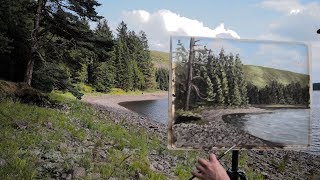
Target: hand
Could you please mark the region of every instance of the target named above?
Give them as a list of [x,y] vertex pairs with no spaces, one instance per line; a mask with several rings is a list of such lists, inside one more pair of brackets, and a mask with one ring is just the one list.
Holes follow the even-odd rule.
[[198,172],[194,171],[191,173],[196,177],[205,180],[230,180],[230,179],[225,170],[217,159],[215,155],[213,153],[209,155],[209,161],[207,161],[204,159],[200,158],[199,157],[198,162],[196,165]]

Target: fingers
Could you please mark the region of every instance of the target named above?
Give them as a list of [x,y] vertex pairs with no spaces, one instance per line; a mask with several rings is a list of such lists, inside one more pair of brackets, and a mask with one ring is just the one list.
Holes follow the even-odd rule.
[[198,169],[200,172],[204,172],[205,170],[205,168],[199,164],[196,164],[197,171]]
[[190,172],[192,173],[192,175],[200,179],[202,179],[202,174],[198,172],[194,171]]
[[200,158],[199,157],[198,162],[201,166],[206,167],[209,165],[209,162],[202,158]]
[[211,153],[209,156],[209,161],[214,163],[217,162],[217,158],[216,158],[215,154]]

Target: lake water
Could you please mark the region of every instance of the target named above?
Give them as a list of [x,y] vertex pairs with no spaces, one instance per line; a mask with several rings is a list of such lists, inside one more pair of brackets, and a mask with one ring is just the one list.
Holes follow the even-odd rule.
[[[266,114],[266,117],[262,118],[258,115],[248,115],[248,118],[251,119],[251,122],[247,121],[246,130],[252,134],[262,138],[271,137],[270,141],[273,140],[279,142],[279,138],[279,137],[283,136],[282,132],[286,132],[285,138],[283,138],[280,141],[286,141],[287,143],[298,142],[306,142],[306,132],[307,134],[306,127],[309,125],[303,119],[307,118],[308,110],[300,109],[278,109],[271,115],[275,117],[270,118],[271,114]],[[138,113],[153,119],[161,123],[166,124],[168,119],[168,99],[162,99],[160,100],[156,100],[140,101],[119,103],[121,105]],[[320,154],[320,91],[315,91],[313,94],[313,101],[311,114],[312,126],[312,144],[310,150],[313,154],[314,153]],[[266,127],[272,127],[267,130],[266,131]],[[298,134],[292,132],[298,132],[299,136],[295,135]],[[293,140],[297,138],[298,141]],[[278,134],[274,136],[273,134]]]
[[249,114],[244,114],[228,115],[223,118],[226,122],[242,128],[247,132],[253,135],[269,141],[290,145],[308,145],[309,127],[310,109],[273,109],[271,113]]

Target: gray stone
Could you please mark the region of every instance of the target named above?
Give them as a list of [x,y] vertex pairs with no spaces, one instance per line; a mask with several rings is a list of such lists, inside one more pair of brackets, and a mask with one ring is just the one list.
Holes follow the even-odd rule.
[[158,170],[163,171],[164,169],[164,167],[160,164],[157,165],[158,169]]
[[68,174],[67,173],[63,173],[61,177],[61,178],[66,179]]
[[0,167],[5,166],[6,165],[6,161],[4,159],[0,159]]
[[53,129],[53,124],[51,122],[45,121],[47,122],[44,122],[45,127],[48,129]]
[[107,154],[103,151],[99,151],[98,153],[101,157],[105,159],[107,156]]
[[66,178],[66,180],[71,180],[72,179],[72,175],[70,174],[68,174]]
[[93,173],[89,175],[92,180],[96,180],[101,179],[101,174],[99,173]]
[[14,127],[16,127],[18,129],[23,130],[27,128],[28,124],[26,121],[22,120],[18,120],[14,122]]
[[81,167],[75,167],[72,172],[73,172],[72,175],[73,178],[76,179],[82,178],[86,176],[86,173],[85,168]]

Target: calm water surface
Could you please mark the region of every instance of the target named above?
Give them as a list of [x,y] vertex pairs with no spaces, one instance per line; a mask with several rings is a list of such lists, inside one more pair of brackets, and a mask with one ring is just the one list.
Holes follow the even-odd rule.
[[227,115],[223,118],[226,122],[234,125],[243,129],[253,135],[269,141],[290,145],[308,145],[309,127],[310,109],[277,109],[272,111],[272,113],[251,114],[233,115]]
[[[269,138],[274,141],[279,142],[288,143],[305,144],[307,141],[308,114],[308,110],[302,109],[278,109],[280,110],[275,110],[275,112],[271,114],[267,114],[263,117],[256,114],[254,115],[246,115],[247,119],[244,127],[249,133],[267,140]],[[166,124],[168,120],[168,99],[162,99],[160,100],[139,101],[131,102],[126,102],[119,104],[142,115],[146,116],[155,120],[161,123]],[[315,91],[313,94],[313,101],[311,114],[312,126],[312,143],[311,147],[310,152],[320,154],[320,91]]]

